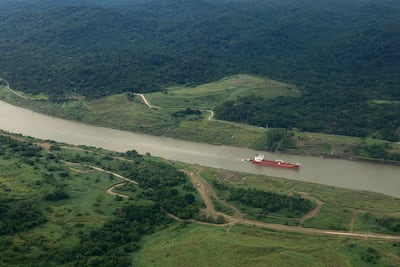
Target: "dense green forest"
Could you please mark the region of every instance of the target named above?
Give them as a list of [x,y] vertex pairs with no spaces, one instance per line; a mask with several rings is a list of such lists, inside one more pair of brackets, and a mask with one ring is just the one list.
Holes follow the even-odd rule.
[[[146,92],[163,90],[168,85],[181,84],[192,85],[216,80],[229,75],[239,73],[248,73],[292,83],[302,90],[303,96],[299,98],[284,98],[266,101],[248,98],[232,103],[223,104],[217,113],[219,118],[259,125],[268,124],[275,127],[295,127],[307,130],[361,136],[374,135],[378,138],[398,140],[400,135],[396,132],[400,115],[398,101],[400,97],[399,81],[400,61],[400,15],[400,5],[399,1],[356,0],[270,1],[242,0],[222,0],[218,1],[196,0],[136,1],[122,0],[111,3],[104,1],[48,1],[0,1],[0,76],[8,81],[13,88],[31,93],[45,92],[55,101],[63,100],[72,94],[93,98],[124,91]],[[373,104],[372,100],[386,100],[388,104]],[[248,101],[253,107],[245,109]]]
[[400,141],[400,105],[397,103],[375,104],[362,97],[346,95],[341,99],[337,98],[332,92],[327,92],[318,95],[311,93],[307,93],[302,98],[284,97],[279,97],[275,99],[264,99],[254,96],[240,98],[234,101],[228,101],[217,107],[215,111],[219,119],[242,122],[263,127],[292,128],[297,128],[301,130],[313,132],[321,132],[344,135],[363,137],[371,137],[393,141]]

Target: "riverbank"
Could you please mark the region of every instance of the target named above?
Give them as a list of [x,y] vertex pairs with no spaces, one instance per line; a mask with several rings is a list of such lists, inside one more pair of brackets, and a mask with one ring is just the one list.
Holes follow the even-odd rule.
[[[173,107],[171,96],[168,96],[169,102],[161,98],[160,93],[153,94],[147,99],[143,96],[126,93],[93,100],[71,99],[58,103],[49,102],[42,96],[36,99],[32,96],[26,96],[12,89],[7,86],[0,86],[0,99],[14,105],[27,108],[33,111],[61,118],[99,126],[158,136],[164,136],[189,141],[219,145],[227,145],[262,150],[268,150],[265,145],[268,140],[269,129],[210,119],[210,110],[202,110],[200,114],[179,116],[174,115],[184,107]],[[285,131],[291,135],[286,142],[279,142],[274,150],[287,154],[319,157],[395,164],[400,164],[400,160],[389,160],[391,155],[395,159],[400,158],[400,144],[373,139],[313,133],[300,132],[295,130]],[[373,152],[378,149],[382,154],[377,156]],[[192,104],[204,108],[203,103]],[[149,102],[153,100],[158,101],[156,104]],[[182,104],[184,100],[180,100],[176,102]]]
[[399,167],[395,166],[326,158],[283,154],[277,152],[273,153],[263,152],[267,159],[280,159],[290,162],[300,162],[303,166],[297,171],[257,166],[242,161],[242,159],[253,157],[259,150],[220,145],[216,146],[197,142],[182,141],[182,140],[135,133],[85,124],[51,117],[25,109],[14,106],[0,101],[0,124],[3,130],[46,140],[52,140],[70,144],[92,146],[120,152],[134,149],[142,154],[149,154],[171,160],[187,163],[240,172],[292,179],[346,188],[377,192],[399,197],[400,180],[398,179]]

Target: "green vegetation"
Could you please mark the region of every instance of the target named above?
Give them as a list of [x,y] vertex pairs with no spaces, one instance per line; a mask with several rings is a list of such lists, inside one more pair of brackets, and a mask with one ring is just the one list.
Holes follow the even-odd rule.
[[63,190],[59,188],[57,189],[56,189],[52,192],[48,194],[45,196],[45,200],[52,201],[57,201],[62,200],[70,198],[69,197],[68,193],[67,193]]
[[389,215],[383,216],[382,214],[376,213],[377,214],[367,212],[366,213],[362,213],[358,215],[357,219],[358,219],[355,229],[360,230],[374,229],[374,231],[377,231],[387,233],[396,233],[400,232],[400,218],[398,217],[394,217]]
[[400,101],[392,100],[394,101],[388,100],[371,100],[372,103],[377,104],[400,104]]
[[[132,259],[132,253],[140,249],[139,242],[141,237],[167,227],[171,221],[164,212],[168,212],[186,218],[190,218],[199,211],[200,203],[191,184],[183,173],[178,171],[169,164],[143,157],[134,151],[123,153],[115,153],[92,148],[67,147],[52,143],[45,143],[17,136],[10,136],[2,134],[0,138],[0,209],[0,265],[11,266],[22,266],[26,265],[47,266],[130,266]],[[112,172],[137,180],[133,190],[141,195],[124,200],[121,196],[114,197],[106,193],[107,188],[118,182]]]
[[263,137],[261,137],[255,145],[255,148],[268,151],[274,151],[278,150],[282,151],[290,149],[296,149],[297,147],[295,143],[295,141],[293,141],[294,134],[293,132],[281,129],[270,129],[265,133]]
[[140,249],[137,243],[142,235],[153,233],[159,227],[167,224],[169,220],[165,216],[160,210],[159,205],[153,204],[144,206],[136,205],[123,206],[120,210],[117,210],[117,218],[104,224],[100,229],[91,231],[87,234],[82,236],[80,244],[68,255],[63,250],[59,256],[58,261],[62,263],[70,263],[70,258],[77,258],[75,265],[86,266],[130,266],[132,261],[130,254]]
[[[307,227],[336,230],[355,230],[366,231],[370,230],[378,232],[395,233],[389,229],[397,229],[400,209],[400,199],[379,194],[356,191],[277,178],[230,172],[230,171],[205,168],[200,175],[211,184],[219,198],[226,201],[233,200],[230,192],[243,192],[240,196],[244,203],[232,202],[241,210],[246,213],[247,218],[282,224],[296,225],[294,218],[299,219],[306,212],[316,206],[310,204],[316,200],[321,201],[322,205],[321,210],[313,216],[305,219],[302,225]],[[282,204],[287,200],[295,201],[293,203],[303,204],[306,209],[296,208],[296,213],[287,209],[291,206],[286,204],[284,209],[274,213],[261,211],[272,205]],[[281,196],[282,203],[277,200],[268,202],[264,199],[255,200],[262,195],[275,196],[278,200]],[[367,215],[362,217],[359,213]],[[377,218],[381,219],[379,225]],[[242,204],[255,202],[253,204]],[[298,211],[302,211],[301,216]],[[251,208],[251,206],[259,208]]]
[[[355,157],[377,160],[387,160],[398,161],[400,150],[400,144],[385,142],[369,138],[356,138],[337,135],[331,135],[280,129],[268,129],[210,119],[210,111],[202,110],[199,115],[200,108],[211,108],[213,103],[198,101],[196,94],[187,96],[186,101],[183,92],[177,99],[181,104],[173,104],[174,96],[156,93],[145,96],[151,98],[156,95],[157,106],[151,109],[145,105],[141,98],[130,93],[115,95],[93,100],[70,100],[63,103],[55,103],[43,100],[39,101],[21,97],[12,93],[4,86],[0,87],[0,98],[15,105],[23,106],[36,111],[68,119],[77,120],[102,126],[157,135],[162,135],[199,142],[247,147],[263,150],[279,151],[287,153],[312,155],[328,157]],[[216,88],[225,88],[225,83],[241,85],[232,90],[228,94],[248,94],[253,92],[257,86],[261,88],[270,86],[268,90],[259,90],[267,96],[269,90],[275,91],[274,82],[247,75],[238,75],[205,86],[204,93],[209,92]],[[384,148],[384,156],[366,152],[370,146],[378,146]],[[284,85],[278,83],[276,90],[285,93]],[[194,104],[176,109],[171,106],[182,106],[184,102]],[[190,90],[182,87],[177,93],[183,91]],[[249,84],[242,89],[242,84]],[[296,92],[288,90],[291,94]],[[164,104],[168,106],[158,106]]]
[[143,239],[142,245],[143,249],[137,254],[134,264],[138,266],[242,266],[309,266],[397,266],[400,260],[400,245],[395,243],[378,242],[354,239],[331,238],[320,236],[310,236],[269,231],[256,227],[237,226],[230,228],[213,227],[193,224],[186,224],[179,227],[167,229]]
[[[227,144],[239,146],[251,147],[255,140],[261,137],[263,133],[261,129],[254,127],[249,127],[241,125],[236,125],[208,119],[210,112],[202,110],[202,114],[195,114],[180,116],[187,110],[199,110],[194,107],[188,106],[185,108],[163,108],[165,107],[151,108],[147,107],[139,97],[129,94],[121,94],[88,101],[84,100],[70,100],[63,103],[55,103],[47,101],[36,101],[19,97],[9,91],[4,87],[0,87],[0,97],[4,100],[19,106],[23,106],[36,111],[68,119],[81,121],[92,124],[114,128],[156,135],[164,135],[172,137],[201,142],[216,144]],[[248,77],[248,80],[257,79],[256,77]],[[219,82],[214,85],[219,87]],[[242,78],[238,75],[237,79]],[[232,78],[232,82],[236,80]]]
[[[264,127],[283,128],[296,128],[306,131],[330,133],[396,141],[400,140],[399,129],[400,108],[399,103],[399,42],[400,6],[397,1],[358,0],[340,1],[296,1],[292,0],[272,1],[243,0],[229,1],[186,1],[178,0],[156,1],[119,1],[111,3],[102,0],[70,1],[30,1],[28,9],[22,4],[2,3],[0,11],[0,38],[2,45],[0,51],[0,76],[10,83],[11,87],[24,92],[34,99],[48,99],[63,106],[65,114],[74,119],[89,121],[83,113],[91,112],[86,102],[80,100],[120,94],[124,92],[157,92],[149,99],[160,106],[175,108],[215,109],[217,118]],[[167,116],[158,112],[159,119],[155,119],[156,112],[148,111],[141,114],[143,124],[124,125],[123,115],[114,122],[121,128],[165,134],[164,129],[176,128],[176,122],[169,117],[175,110]],[[244,81],[236,84],[229,77],[240,73],[261,76],[260,80],[252,79],[248,84],[246,75],[241,75]],[[90,121],[107,124],[117,117],[103,112]],[[209,82],[220,81],[220,87],[210,87]],[[266,77],[276,80],[265,82]],[[202,139],[194,135],[192,139]],[[133,109],[124,109],[128,113]],[[127,97],[132,101],[132,94]]]
[[365,145],[367,144],[357,146],[355,149],[355,153],[359,155],[364,158],[368,158],[375,159],[390,161],[390,160],[395,161],[400,161],[400,153],[394,152],[392,150],[392,146],[388,143],[381,143],[383,144],[373,143],[375,144]]
[[3,4],[0,13],[2,24],[0,30],[2,42],[0,75],[9,81],[13,87],[29,92],[46,92],[55,100],[63,99],[66,95],[77,94],[93,97],[126,91],[159,91],[171,84],[197,84],[220,79],[228,75],[240,73],[262,74],[277,80],[289,81],[306,86],[313,85],[327,91],[333,88],[358,89],[387,98],[398,97],[398,92],[393,87],[399,82],[395,74],[398,69],[397,30],[399,5],[395,2],[336,1],[327,3],[320,1],[305,3],[291,0],[266,2],[253,0],[239,1],[117,1],[111,4],[98,0],[81,3],[74,1],[34,1],[28,10],[21,5]]
[[0,224],[0,235],[12,234],[29,230],[46,222],[46,218],[42,212],[35,206],[30,203],[20,205],[11,207],[7,204],[1,203],[0,210],[1,219]]
[[327,92],[311,92],[304,94],[301,98],[285,97],[279,97],[272,99],[261,98],[256,96],[249,96],[236,99],[237,100],[227,101],[215,108],[216,117],[219,119],[244,123],[260,126],[268,125],[269,127],[280,128],[297,128],[304,131],[315,132],[320,132],[345,135],[349,136],[370,137],[392,141],[400,140],[400,136],[398,132],[398,128],[400,124],[400,106],[396,104],[380,105],[369,104],[366,97],[349,94],[343,94],[340,99],[333,101],[339,92],[334,90]]
[[284,195],[253,189],[245,189],[237,188],[235,189],[230,189],[230,192],[228,200],[235,202],[239,202],[247,206],[261,209],[261,213],[267,214],[270,213],[282,213],[282,209],[286,211],[286,217],[299,217],[312,210],[315,206],[310,200],[302,198],[299,196],[290,196]]
[[237,75],[229,76],[215,82],[189,87],[169,87],[165,90],[161,92],[151,93],[146,95],[153,105],[166,108],[187,107],[202,109],[213,109],[218,105],[228,100],[233,100],[238,97],[242,97],[252,95],[265,98],[271,98],[288,95],[293,96],[299,96],[299,91],[295,87],[288,84],[283,83],[251,75],[246,75],[241,74]]
[[327,229],[340,230],[350,230],[350,225],[352,216],[352,212],[349,209],[341,207],[337,205],[326,204],[322,207],[318,216],[305,221],[304,226],[307,227]]
[[[82,146],[75,147],[2,133],[0,140],[0,265],[9,266],[122,266],[197,265],[222,266],[278,264],[282,266],[323,266],[329,263],[335,266],[366,266],[377,264],[395,267],[400,260],[400,246],[395,243],[310,235],[270,231],[254,226],[229,225],[221,226],[193,224],[187,221],[176,221],[166,216],[166,212],[185,218],[203,219],[199,210],[203,206],[201,199],[183,172],[176,170],[177,166],[197,173],[198,167],[179,164],[172,165],[161,160],[139,154],[133,150],[122,153]],[[201,168],[201,176],[213,185],[220,207],[234,214],[238,212],[231,204],[246,212],[246,217],[272,223],[331,229],[348,229],[352,219],[354,224],[353,231],[371,231],[398,234],[400,200],[379,194],[360,192],[280,179],[205,168]],[[303,215],[315,206],[311,203],[317,199],[323,202],[321,212],[309,218]],[[112,190],[117,196],[106,193],[107,189],[122,182],[126,184]],[[218,225],[226,221],[220,216],[214,219],[203,218]],[[120,180],[116,174],[126,177],[129,180]],[[267,210],[266,214],[260,215],[260,210]]]
[[[145,1],[141,0],[93,1],[0,1],[0,78],[0,98],[9,102],[41,112],[83,122],[115,128],[216,144],[225,144],[277,151],[337,157],[356,157],[373,160],[400,161],[400,105],[399,47],[400,4],[395,1],[360,0],[314,1],[278,0],[265,1],[253,0],[189,0]],[[400,266],[400,243],[272,231],[253,225],[207,225],[172,219],[173,215],[185,219],[203,219],[222,224],[229,218],[250,219],[287,225],[353,232],[374,232],[398,235],[400,230],[400,200],[389,196],[267,177],[203,168],[199,173],[211,186],[215,193],[211,198],[218,210],[229,213],[232,217],[202,217],[204,203],[187,177],[176,167],[197,170],[195,166],[169,163],[131,151],[120,153],[85,147],[71,147],[5,134],[0,137],[0,266],[239,266]],[[150,108],[134,93],[145,93],[154,108]],[[13,93],[7,89],[8,82],[17,91]],[[118,175],[126,177],[123,186]]]

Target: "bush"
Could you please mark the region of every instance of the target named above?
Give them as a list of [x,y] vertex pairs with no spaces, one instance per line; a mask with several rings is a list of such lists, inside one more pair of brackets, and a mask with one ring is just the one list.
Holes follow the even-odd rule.
[[45,196],[45,200],[50,201],[58,201],[66,199],[70,198],[69,197],[69,196],[66,192],[61,189],[58,189],[53,192],[52,192]]

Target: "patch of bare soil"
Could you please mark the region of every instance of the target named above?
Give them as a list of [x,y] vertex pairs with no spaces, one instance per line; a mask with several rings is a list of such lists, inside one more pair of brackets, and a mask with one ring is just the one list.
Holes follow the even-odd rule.
[[323,202],[316,198],[312,197],[307,193],[302,192],[301,195],[302,197],[310,200],[315,202],[317,205],[315,208],[303,216],[300,221],[300,225],[302,226],[304,222],[305,221],[311,218],[316,217],[319,213],[323,205]]

